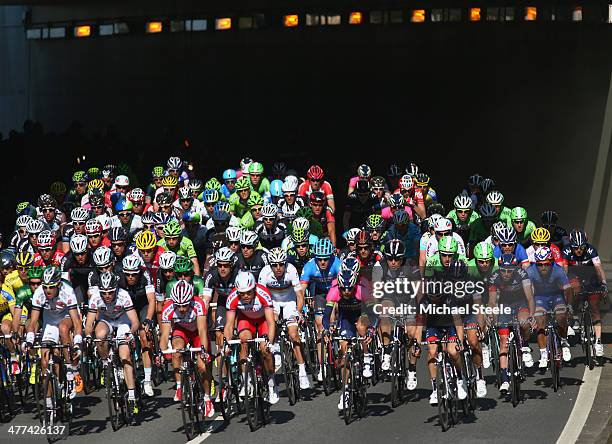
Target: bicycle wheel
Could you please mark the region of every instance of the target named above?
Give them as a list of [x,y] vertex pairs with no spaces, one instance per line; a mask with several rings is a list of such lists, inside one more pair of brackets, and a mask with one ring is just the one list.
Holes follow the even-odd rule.
[[44,422],[44,416],[46,407],[45,402],[46,395],[43,389],[41,380],[42,380],[41,370],[40,366],[40,362],[38,362],[35,371],[33,389],[36,406],[36,409],[39,420],[41,422],[41,426]]
[[476,410],[477,402],[477,392],[476,381],[477,377],[476,368],[473,362],[471,354],[469,355],[467,361],[467,367],[469,376],[468,383],[468,399],[467,397],[468,405],[468,409],[470,414],[474,414]]
[[395,408],[401,404],[401,396],[402,398],[400,376],[401,368],[400,370],[399,350],[396,343],[395,345],[394,343],[391,355],[391,361],[390,365],[391,373],[391,405]]
[[452,365],[452,364],[446,366],[446,381],[448,388],[449,409],[450,413],[451,424],[453,425],[458,423],[458,415],[459,401],[457,395],[457,376]]
[[[252,363],[248,362],[245,365],[245,371],[243,384],[245,388],[244,409],[247,417],[247,421],[252,432],[256,430],[260,427],[262,422],[261,413],[261,408],[255,371]],[[252,388],[250,390],[248,385],[251,384]]]
[[441,427],[443,431],[447,431],[450,427],[450,406],[449,399],[447,391],[447,387],[444,376],[444,370],[440,365],[437,368],[436,382],[436,386],[438,402],[438,416]]
[[322,342],[321,346],[320,361],[320,367],[322,375],[322,382],[323,390],[326,396],[329,396],[334,389],[335,388],[331,385],[334,384],[332,373],[333,368],[329,361],[333,358],[330,354],[331,348],[330,344]]
[[583,339],[582,344],[585,356],[585,365],[590,369],[588,370],[593,370],[595,363],[594,350],[593,332],[592,319],[591,312],[589,307],[585,307],[585,310],[582,317],[582,323]]
[[[57,424],[57,401],[58,403],[57,395],[58,393],[56,389],[55,376],[52,372],[48,372],[45,376],[43,381],[41,394],[43,394],[44,409],[42,415],[43,421],[42,423],[43,427],[52,427]],[[50,400],[51,406],[47,405],[47,397],[50,392]]]
[[237,386],[239,382],[234,380],[230,358],[225,355],[222,359],[221,363],[218,387],[220,391],[220,407],[222,415],[226,424],[229,424],[231,417],[237,413],[239,409],[238,390]]
[[495,329],[489,329],[489,343],[491,359],[491,366],[495,374],[496,378],[495,383],[498,389],[501,385],[502,381],[500,364],[499,363],[499,338]]
[[362,368],[355,362],[354,376],[355,374],[355,388],[354,409],[356,413],[359,418],[364,418],[367,405],[367,387],[365,379],[362,375]]
[[351,358],[346,360],[346,365],[348,370],[348,374],[347,379],[344,385],[342,396],[344,397],[343,413],[343,417],[346,425],[350,424],[352,416],[354,404],[355,376],[352,356]]
[[109,418],[113,431],[118,430],[121,425],[122,413],[121,402],[122,402],[117,381],[115,365],[112,361],[106,367],[104,373],[106,391],[106,395],[109,412]]
[[283,341],[282,355],[283,373],[284,374],[286,390],[290,406],[293,406],[297,402],[295,388],[295,381],[293,373],[292,363],[293,351],[288,340]]
[[181,413],[184,430],[188,440],[192,440],[198,433],[198,420],[196,400],[195,399],[193,375],[190,375],[185,372],[182,372],[181,377]]
[[508,371],[510,376],[511,392],[511,400],[513,407],[516,407],[520,401],[520,388],[521,380],[519,372],[520,372],[520,367],[518,359],[518,354],[516,344],[514,340],[509,342],[508,357]]
[[559,388],[560,383],[559,370],[560,360],[558,356],[557,340],[557,336],[553,333],[548,336],[548,347],[549,365],[551,373],[551,377],[552,385],[554,392],[557,392]]

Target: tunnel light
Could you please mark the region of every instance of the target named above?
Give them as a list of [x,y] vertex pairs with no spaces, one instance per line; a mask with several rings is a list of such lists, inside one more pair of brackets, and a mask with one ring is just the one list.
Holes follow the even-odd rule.
[[49,38],[53,39],[64,38],[66,37],[66,28],[64,27],[51,27],[49,30]]
[[572,13],[572,21],[575,22],[581,22],[583,18],[582,12],[583,14],[582,7],[580,6],[576,6],[578,7],[575,7]]
[[151,22],[147,22],[146,27],[146,33],[151,34],[161,33],[163,30],[163,23],[160,21],[153,21]]
[[525,21],[535,21],[537,17],[537,8],[532,6],[525,8],[525,18],[524,16]]
[[470,11],[470,21],[475,22],[480,21],[481,19],[481,8],[471,8]]
[[363,16],[362,12],[356,12],[351,12],[349,16],[349,24],[354,25],[358,25],[363,23]]
[[283,22],[285,27],[297,27],[299,23],[299,18],[297,14],[289,14],[291,15],[286,15],[284,16],[284,20]]
[[412,13],[411,18],[411,22],[416,23],[421,23],[425,22],[425,10],[421,9],[417,9],[419,10],[413,10]]
[[90,37],[91,35],[92,30],[90,25],[81,25],[83,26],[78,26],[74,28],[74,36],[78,38],[83,38]]
[[230,18],[217,18],[215,22],[215,29],[218,30],[227,30],[231,29],[232,25],[232,19]]

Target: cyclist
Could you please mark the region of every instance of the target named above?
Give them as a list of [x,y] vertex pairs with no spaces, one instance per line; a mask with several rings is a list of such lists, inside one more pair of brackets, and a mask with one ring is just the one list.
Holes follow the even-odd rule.
[[[160,338],[160,344],[167,344],[170,338],[172,347],[178,351],[190,345],[196,348],[201,347],[201,352],[197,357],[197,365],[202,378],[202,382],[204,389],[204,398],[205,410],[204,415],[208,418],[214,417],[214,406],[210,397],[211,383],[211,376],[207,353],[209,346],[207,323],[207,305],[200,297],[194,295],[194,288],[192,284],[183,280],[172,287],[169,300],[165,303],[163,311]],[[182,400],[182,390],[179,370],[182,364],[183,356],[179,353],[175,353],[171,361],[175,372],[176,390],[174,398],[175,403]]]
[[[89,302],[85,328],[85,334],[89,339],[93,333],[96,339],[106,339],[110,337],[118,341],[118,354],[123,366],[123,372],[128,391],[128,410],[136,414],[138,410],[135,396],[136,376],[133,370],[133,365],[129,346],[140,326],[137,313],[134,308],[131,298],[127,291],[119,287],[119,278],[111,272],[103,272],[100,277],[99,292],[92,296]],[[103,368],[106,369],[108,365],[109,344],[101,341],[97,346],[97,351],[102,360]]]
[[286,235],[286,227],[283,223],[278,221],[278,207],[273,204],[265,204],[262,209],[262,219],[261,223],[257,224],[254,230],[258,237],[262,248],[268,251],[274,248],[281,246],[282,242]]
[[70,240],[70,251],[66,256],[61,266],[62,278],[70,283],[75,293],[79,305],[87,303],[88,299],[87,291],[89,287],[88,277],[94,270],[96,265],[92,255],[88,249],[88,241],[86,236],[79,234],[74,234]]
[[151,205],[145,203],[145,196],[144,191],[140,188],[135,188],[126,193],[126,198],[132,203],[133,207],[133,213],[141,217],[146,212],[147,212]]
[[[181,216],[186,212],[197,213],[205,215],[208,211],[204,203],[193,197],[192,193],[192,189],[189,187],[183,187],[178,189],[178,198],[173,204],[174,210],[177,214]],[[217,195],[217,199],[214,203],[219,200],[218,197],[218,192],[214,191]]]
[[532,287],[532,283],[527,272],[521,268],[518,259],[511,253],[502,255],[499,260],[499,269],[491,277],[488,290],[489,294],[488,306],[492,308],[504,306],[510,307],[511,313],[502,312],[496,316],[499,327],[500,363],[502,382],[500,386],[500,392],[507,392],[509,388],[508,359],[508,337],[509,331],[508,324],[512,323],[514,317],[516,317],[520,325],[523,343],[518,345],[521,349],[523,362],[527,368],[533,367],[533,360],[528,342],[531,331],[531,326],[534,322],[535,304]]
[[569,235],[566,229],[558,225],[558,215],[555,211],[547,210],[542,213],[541,216],[542,227],[547,229],[551,234],[551,242],[561,249],[568,245],[567,244],[569,240]]
[[[369,234],[375,249],[378,250],[383,250],[383,235],[385,232],[385,228],[386,224],[385,221],[380,214],[372,214],[367,217],[365,224],[365,229]],[[355,228],[350,228],[346,233],[350,233]],[[354,237],[357,233],[353,231],[352,235],[354,241]]]
[[312,192],[319,191],[323,194],[323,198],[326,203],[326,205],[332,213],[335,211],[335,206],[333,193],[331,185],[326,181],[324,179],[324,171],[319,165],[312,165],[307,172],[307,180],[300,185],[298,189],[298,195],[310,198]]
[[526,210],[522,207],[514,207],[511,212],[511,223],[507,226],[514,228],[517,234],[517,239],[519,243],[526,247],[530,244],[530,237],[531,233],[536,227],[532,221],[528,219]]
[[559,247],[551,242],[551,234],[546,228],[541,227],[534,229],[531,233],[531,245],[526,250],[527,261],[532,263],[535,262],[534,257],[536,250],[542,247],[546,247],[550,248],[554,262],[560,266],[566,268],[566,261]]
[[111,218],[111,227],[119,227],[123,228],[132,235],[143,228],[141,217],[133,212],[134,207],[133,203],[129,200],[121,198],[123,199],[118,200],[115,206],[116,215]]
[[370,167],[365,164],[361,164],[357,169],[357,176],[351,177],[349,181],[348,190],[347,195],[349,196],[355,191],[357,187],[357,183],[360,181],[364,181],[367,183],[369,183],[371,177],[372,171]]
[[479,242],[484,241],[490,234],[492,226],[498,221],[497,211],[494,206],[488,203],[484,203],[479,209],[480,217],[474,220],[469,226],[469,241],[470,245],[474,245]]
[[56,239],[54,233],[48,230],[45,230],[40,233],[38,237],[37,248],[37,252],[34,256],[34,265],[39,266],[43,266],[54,265],[60,268],[64,260],[64,253],[56,249]]
[[134,254],[141,258],[141,263],[149,273],[152,282],[156,282],[157,272],[159,268],[159,258],[164,251],[165,251],[163,247],[157,245],[157,240],[154,234],[150,231],[142,231],[136,236],[135,241],[137,250]]
[[128,254],[127,244],[131,244],[131,241],[128,241],[128,234],[126,230],[122,227],[114,227],[109,230],[108,237],[110,243],[110,247],[113,253],[114,259],[117,263],[121,262],[124,257]]
[[482,182],[483,178],[480,174],[472,174],[468,179],[467,188],[463,190],[461,194],[470,197],[472,200],[472,209],[476,210],[475,209],[481,206],[482,196],[482,190],[480,186]]
[[410,221],[409,215],[403,210],[397,210],[393,216],[393,225],[383,234],[382,242],[385,246],[390,239],[398,239],[402,241],[404,245],[404,253],[410,264],[416,264],[418,251],[418,243],[421,236],[418,227]]
[[250,182],[247,177],[242,177],[236,181],[235,188],[236,191],[231,195],[229,199],[230,207],[230,211],[235,217],[242,218],[249,210],[249,198],[251,193]]
[[355,190],[349,194],[345,207],[343,218],[343,226],[345,231],[352,227],[364,226],[367,218],[370,214],[380,212],[380,204],[373,196],[367,180],[360,180],[356,182]]
[[66,198],[65,202],[73,205],[79,207],[83,198],[87,192],[87,186],[88,176],[85,171],[77,171],[72,175],[73,188],[70,189]]
[[44,268],[39,266],[37,267],[33,266],[28,269],[25,285],[18,289],[15,298],[15,302],[13,322],[13,331],[22,334],[22,328],[24,328],[27,320],[32,312],[32,296],[36,289],[41,285]]
[[454,225],[454,230],[462,239],[466,246],[470,240],[470,229],[475,220],[480,217],[478,213],[473,210],[473,201],[469,196],[459,195],[454,198],[454,209],[447,214],[446,218],[452,221]]
[[60,231],[60,226],[66,222],[66,216],[57,209],[58,206],[56,201],[50,194],[42,194],[38,200],[38,211],[39,215],[38,219],[44,223],[46,230],[50,230],[57,236]]
[[290,236],[291,246],[287,248],[288,258],[288,262],[296,268],[299,274],[301,274],[304,267],[311,258],[309,238],[309,232],[301,228],[294,228]]
[[157,245],[168,251],[173,251],[177,256],[181,256],[189,258],[193,264],[194,271],[196,275],[200,275],[200,269],[195,249],[191,240],[185,236],[183,236],[181,228],[179,224],[176,220],[171,220],[163,227],[164,238],[158,241]]
[[540,350],[539,368],[546,368],[548,361],[545,332],[546,312],[552,310],[555,314],[555,318],[558,324],[558,331],[561,341],[563,360],[567,362],[571,360],[571,354],[569,345],[567,341],[567,316],[566,301],[571,301],[572,289],[569,280],[562,267],[553,262],[551,250],[547,247],[542,247],[535,252],[535,261],[526,270],[534,288],[535,302],[536,307],[535,314],[538,329],[537,340]]
[[164,175],[164,168],[161,166],[155,166],[152,170],[152,177],[153,183],[150,183],[147,188],[145,202],[146,200],[147,205],[151,205],[154,202],[155,194],[158,189],[162,189],[162,182]]
[[221,187],[221,192],[225,197],[228,201],[230,197],[234,191],[237,178],[237,174],[235,170],[231,169],[227,169],[222,173],[223,184]]
[[438,250],[438,244],[440,239],[446,236],[450,236],[454,238],[458,247],[458,253],[463,256],[467,256],[466,248],[460,235],[452,231],[452,223],[449,219],[443,218],[438,218],[434,224],[434,236],[430,237],[426,249],[426,257],[429,258],[435,255]]
[[[602,297],[606,297],[608,292],[606,276],[601,263],[601,260],[595,247],[589,243],[586,234],[581,229],[573,229],[569,235],[569,245],[563,249],[563,255],[565,259],[564,268],[567,274],[569,270],[570,281],[574,294],[583,291],[589,292],[589,301],[592,313],[593,327],[596,339],[595,348],[596,356],[600,357],[603,356],[603,345],[601,342],[601,322],[600,301]],[[570,307],[574,301],[572,297]]]
[[[276,335],[273,304],[270,292],[264,287],[256,283],[254,275],[247,271],[242,271],[237,274],[235,282],[236,286],[227,298],[226,309],[226,321],[224,329],[224,337],[227,341],[232,339],[235,325],[239,336],[243,342],[254,338],[256,334],[260,337],[268,338],[266,342],[260,343],[259,349],[264,363],[264,367],[269,377],[268,382],[268,397],[267,401],[271,404],[276,404],[279,399],[278,394],[274,389],[274,361],[268,347],[268,343],[273,343]],[[243,343],[240,352],[240,359],[246,359],[248,351],[247,344]],[[247,389],[250,393],[253,387],[242,386],[239,395],[244,397]]]
[[297,195],[297,190],[298,186],[297,182],[285,180],[282,185],[281,189],[284,196],[278,201],[277,205],[279,209],[279,218],[286,224],[292,222],[296,216],[296,212],[301,208],[305,206],[305,202],[303,197]]
[[326,237],[329,238],[334,246],[336,245],[335,218],[332,209],[325,206],[326,199],[325,194],[321,191],[312,191],[309,196],[309,204],[313,214],[314,219],[319,222],[322,228],[322,237]]
[[250,182],[250,186],[252,190],[256,191],[259,195],[264,196],[269,196],[270,187],[270,183],[267,177],[263,176],[264,168],[262,164],[258,162],[252,162],[248,168],[248,173]]
[[498,219],[503,222],[510,226],[511,224],[511,216],[512,210],[509,208],[503,205],[504,199],[503,194],[498,191],[490,191],[486,196],[486,202],[494,206],[496,210]]
[[[361,231],[359,228],[352,228],[343,234],[343,239],[344,237],[346,243],[346,247],[340,250],[337,255],[341,261],[350,255],[356,254],[356,238]],[[378,242],[373,242],[377,250],[377,246],[380,245],[380,239]],[[370,220],[370,217],[367,219]],[[367,231],[367,224],[366,229]]]
[[255,277],[257,279],[261,270],[268,264],[267,255],[262,249],[255,249],[259,243],[259,238],[255,232],[247,230],[243,230],[241,234],[240,243],[241,250],[237,255],[236,265],[239,271],[250,271]]
[[99,220],[91,219],[86,222],[85,228],[86,234],[88,238],[88,245],[89,249],[93,251],[100,247],[110,247],[110,242],[107,237],[103,236],[103,227]]

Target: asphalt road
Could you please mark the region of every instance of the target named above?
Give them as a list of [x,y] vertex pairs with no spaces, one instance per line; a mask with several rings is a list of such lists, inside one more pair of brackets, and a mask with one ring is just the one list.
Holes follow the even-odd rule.
[[[247,439],[253,444],[285,443],[289,441],[305,443],[347,442],[351,443],[402,442],[413,440],[420,442],[490,442],[494,440],[498,443],[552,443],[556,442],[570,415],[585,373],[580,347],[572,347],[573,360],[562,369],[562,387],[556,394],[550,386],[550,377],[534,368],[523,387],[526,401],[515,409],[506,399],[502,399],[494,387],[491,369],[485,370],[488,387],[488,395],[479,401],[475,416],[461,419],[459,424],[444,434],[438,424],[437,409],[428,404],[430,389],[425,367],[421,361],[418,365],[419,386],[406,402],[393,410],[389,401],[390,383],[382,383],[369,389],[367,416],[346,426],[337,411],[338,393],[326,397],[318,387],[308,390],[306,399],[291,408],[281,391],[281,401],[271,408],[272,423],[252,434],[243,418],[237,417],[226,427],[220,419],[210,423],[210,432],[193,441],[206,440],[207,444],[234,443]],[[65,442],[110,443],[177,443],[187,441],[183,431],[180,411],[172,399],[173,391],[169,382],[156,388],[156,397],[149,402],[150,407],[140,415],[141,425],[122,428],[114,433],[107,419],[107,405],[102,391],[86,397],[80,394],[75,401],[75,416],[72,435]],[[38,425],[31,412],[24,411],[9,423],[0,426],[0,443],[23,440],[27,442],[46,442],[45,436],[34,436],[28,433],[16,435],[17,426]],[[606,343],[606,355],[610,355],[610,346]]]

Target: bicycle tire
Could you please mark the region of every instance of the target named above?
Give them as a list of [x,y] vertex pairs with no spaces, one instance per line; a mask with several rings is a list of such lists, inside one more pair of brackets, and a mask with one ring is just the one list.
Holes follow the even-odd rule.
[[516,407],[520,401],[520,390],[521,379],[519,375],[519,371],[520,367],[516,344],[514,340],[509,342],[508,363],[508,370],[510,375],[511,391],[511,400],[513,407]]
[[283,370],[285,381],[286,390],[288,399],[291,406],[295,405],[297,401],[296,397],[295,388],[295,381],[293,373],[292,362],[293,351],[288,340],[286,338],[283,343],[281,359],[282,359]]
[[121,401],[122,403],[121,396],[115,375],[116,371],[114,362],[111,362],[106,366],[104,375],[105,381],[107,402],[109,411],[109,419],[113,432],[119,429],[121,425],[122,414]]
[[593,333],[592,318],[591,314],[590,307],[586,306],[583,315],[583,322],[582,326],[583,336],[583,348],[585,355],[585,364],[590,370],[594,370],[595,362],[593,348],[594,348],[593,339]]
[[501,370],[500,365],[499,338],[496,330],[490,328],[489,339],[490,339],[489,344],[491,356],[491,365],[495,373],[496,380],[495,378],[496,387],[499,388],[502,382]]
[[[45,376],[43,380],[42,389],[43,389],[41,393],[45,394],[43,398],[44,405],[43,422],[43,427],[51,427],[57,424],[55,420],[57,416],[57,394],[55,380],[55,376],[52,372],[48,372]],[[51,408],[48,408],[46,404],[46,394],[50,391],[51,393]]]
[[355,395],[355,412],[359,418],[363,418],[365,415],[367,404],[367,385],[365,379],[362,375],[362,367],[357,365],[355,362],[355,368],[354,372],[355,376],[355,384],[356,388]]
[[234,379],[231,364],[229,357],[225,356],[222,359],[220,369],[219,384],[218,388],[220,391],[220,406],[222,415],[226,424],[229,424],[230,420],[239,410],[239,406],[237,382]]
[[329,363],[330,359],[330,353],[331,349],[330,344],[327,344],[322,341],[321,346],[320,362],[322,377],[321,383],[323,387],[323,390],[326,396],[329,396],[333,390],[332,385],[333,379],[332,374],[332,365]]
[[[261,425],[260,408],[260,404],[255,370],[251,362],[247,362],[245,365],[244,381],[243,382],[245,388],[244,405],[244,409],[247,417],[247,421],[249,425],[251,432],[253,432],[258,429]],[[254,390],[249,390],[249,381],[251,381]]]
[[558,377],[558,373],[559,369],[557,365],[557,360],[556,333],[552,332],[554,333],[548,335],[548,349],[549,365],[551,373],[551,384],[554,392],[557,392],[559,388]]
[[40,422],[42,426],[44,422],[45,402],[45,396],[43,392],[42,384],[41,379],[41,371],[40,362],[38,362],[37,367],[35,371],[35,381],[33,389],[37,413]]
[[350,424],[352,417],[354,402],[355,377],[354,373],[353,358],[351,357],[345,360],[345,364],[348,369],[348,376],[346,381],[344,385],[342,396],[344,397],[343,414],[344,421],[346,425]]
[[391,355],[391,361],[390,365],[391,373],[391,393],[390,395],[392,408],[398,407],[401,403],[401,395],[402,397],[401,389],[400,372],[399,351],[396,343],[395,345],[394,343]]
[[446,390],[447,389],[443,373],[444,371],[442,367],[439,365],[437,366],[436,383],[436,388],[438,400],[438,417],[440,425],[443,432],[447,431],[450,427],[450,414],[449,401]]
[[197,409],[194,391],[193,383],[189,374],[182,372],[181,377],[181,414],[184,431],[187,437],[188,441],[192,440],[197,434],[198,420],[196,411],[194,407]]

